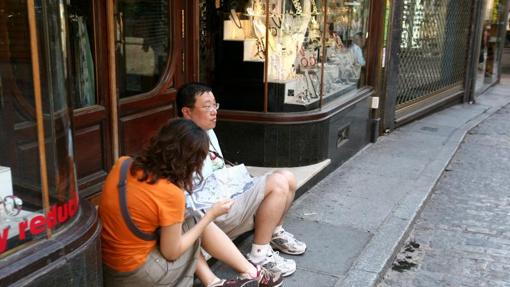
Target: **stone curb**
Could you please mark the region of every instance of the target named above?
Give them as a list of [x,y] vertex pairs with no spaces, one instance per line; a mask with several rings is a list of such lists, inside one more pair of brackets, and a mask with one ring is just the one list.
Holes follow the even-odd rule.
[[457,128],[442,149],[439,155],[431,164],[427,166],[423,172],[425,178],[420,182],[424,185],[406,196],[393,210],[391,215],[389,215],[376,232],[373,237],[355,261],[343,280],[338,281],[335,287],[361,287],[374,286],[378,284],[382,276],[393,261],[396,254],[401,247],[411,230],[415,220],[420,213],[425,203],[431,195],[432,191],[469,131],[491,116],[504,106],[510,103],[510,99],[507,99],[506,103],[501,103],[496,106],[489,107],[486,110],[467,122],[461,127]]

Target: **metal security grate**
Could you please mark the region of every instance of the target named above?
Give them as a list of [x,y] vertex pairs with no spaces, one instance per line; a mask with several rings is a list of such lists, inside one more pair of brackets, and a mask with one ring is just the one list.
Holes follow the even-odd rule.
[[469,30],[472,5],[473,0],[457,0],[453,1],[435,0],[404,0],[400,8],[402,17],[401,22],[402,26],[401,41],[398,56],[399,61],[398,68],[398,83],[396,104],[398,109],[407,106],[437,93],[463,81],[465,72],[465,67],[468,49]]

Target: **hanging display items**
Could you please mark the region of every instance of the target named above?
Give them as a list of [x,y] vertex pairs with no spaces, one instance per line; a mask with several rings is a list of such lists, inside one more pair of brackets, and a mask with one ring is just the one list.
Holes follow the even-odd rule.
[[241,20],[237,12],[232,8],[229,15],[229,19],[224,21],[223,26],[223,40],[241,40],[249,39],[252,34],[252,22],[249,20]]
[[[366,61],[363,50],[367,17],[365,9],[369,5],[363,0],[353,1],[328,1],[328,15],[324,15],[323,0],[251,0],[239,5],[236,1],[237,9],[231,9],[223,22],[223,41],[243,41],[242,62],[267,62],[267,78],[270,83],[285,85],[285,104],[307,105],[316,101],[322,96],[326,97],[342,94],[356,87]],[[326,50],[326,55],[321,54]]]

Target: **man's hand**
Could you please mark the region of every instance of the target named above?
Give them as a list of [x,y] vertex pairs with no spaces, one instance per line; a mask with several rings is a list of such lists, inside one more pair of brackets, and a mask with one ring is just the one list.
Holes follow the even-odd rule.
[[216,218],[228,212],[230,209],[234,201],[231,199],[223,199],[225,200],[220,200],[213,205],[208,211],[207,213],[208,213],[214,218]]

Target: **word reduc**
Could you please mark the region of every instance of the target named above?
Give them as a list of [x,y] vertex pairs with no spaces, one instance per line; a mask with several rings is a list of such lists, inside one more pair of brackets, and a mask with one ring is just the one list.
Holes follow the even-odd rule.
[[[17,229],[18,227],[18,239],[22,241],[27,239],[27,233],[33,235],[37,235],[45,231],[45,230],[54,228],[57,224],[61,224],[72,218],[78,210],[79,204],[78,197],[70,200],[63,204],[59,205],[56,204],[51,206],[49,211],[44,215],[40,214],[28,219],[18,222]],[[7,226],[0,232],[0,254],[7,250],[7,242],[9,238],[9,233],[12,226]]]

